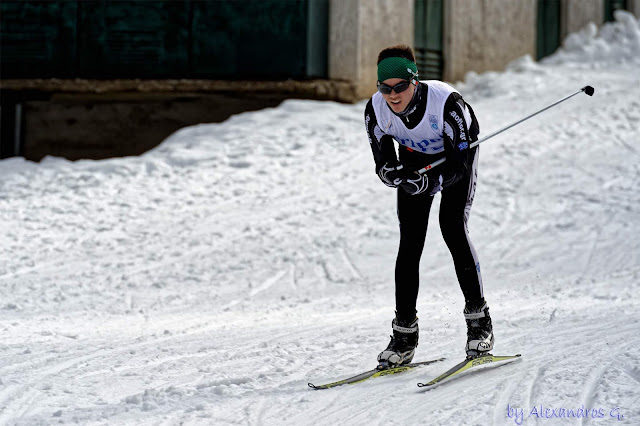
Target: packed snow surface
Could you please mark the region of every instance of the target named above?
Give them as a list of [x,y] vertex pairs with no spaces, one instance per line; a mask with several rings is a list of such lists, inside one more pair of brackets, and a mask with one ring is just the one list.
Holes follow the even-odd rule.
[[51,157],[36,165],[16,158],[0,161],[0,424],[319,424],[323,425],[416,424],[640,424],[640,23],[629,14],[619,13],[617,22],[571,35],[561,50],[540,64],[523,57],[501,73],[469,74],[464,82],[454,83],[475,110],[485,135],[590,84],[596,89],[593,98],[581,94],[480,146],[479,182],[468,228],[481,260],[486,296],[490,305],[496,337],[495,355],[523,353],[519,362],[462,377],[428,392],[416,388],[461,360],[465,341],[464,301],[437,223],[438,198],[435,202],[421,266],[421,288],[418,304],[421,334],[415,361],[446,357],[445,361],[400,374],[329,390],[313,391],[306,384],[331,382],[375,367],[377,354],[387,345],[394,313],[393,275],[398,238],[394,191],[377,180],[363,120],[364,101],[353,106],[329,102],[290,100],[276,108],[237,115],[220,124],[205,124],[179,130],[157,148],[139,157],[73,162]]

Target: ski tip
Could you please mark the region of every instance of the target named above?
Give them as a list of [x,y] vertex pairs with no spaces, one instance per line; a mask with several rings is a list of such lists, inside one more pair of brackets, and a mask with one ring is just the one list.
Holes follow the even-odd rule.
[[311,383],[308,383],[308,385],[311,389],[318,390],[328,389],[332,387],[333,386],[321,385],[315,385]]
[[[438,388],[443,382],[439,381],[440,382],[435,382],[419,383],[416,385],[420,388],[426,391],[429,391]],[[448,381],[446,380],[444,382],[445,383]]]
[[594,88],[591,86],[586,86],[581,90],[584,91],[588,96],[592,96],[594,93]]

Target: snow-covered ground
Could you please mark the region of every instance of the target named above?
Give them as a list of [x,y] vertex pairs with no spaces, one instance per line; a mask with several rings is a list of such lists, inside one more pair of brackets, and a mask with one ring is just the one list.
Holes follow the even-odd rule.
[[[355,385],[320,391],[309,390],[307,382],[326,383],[372,368],[388,340],[394,305],[393,271],[398,237],[394,191],[381,184],[375,175],[363,121],[364,102],[357,105],[291,100],[273,109],[236,115],[225,122],[181,129],[153,151],[136,158],[73,162],[49,157],[39,164],[13,159],[0,161],[0,424],[9,424],[341,424],[634,424],[640,421],[640,22],[621,12],[617,23],[571,35],[562,51],[539,64],[523,57],[502,73],[472,74],[456,85],[476,111],[485,135],[589,84],[596,88],[593,98],[581,94],[481,146],[479,182],[470,221],[471,236],[480,256],[496,334],[495,354],[523,353],[521,362],[460,378],[427,393],[415,386],[458,362],[464,356],[465,330],[462,296],[437,225],[437,199],[421,267],[421,290],[418,302],[421,334],[416,360],[446,357],[444,362]],[[536,416],[559,414],[589,408],[589,418],[545,418]]]

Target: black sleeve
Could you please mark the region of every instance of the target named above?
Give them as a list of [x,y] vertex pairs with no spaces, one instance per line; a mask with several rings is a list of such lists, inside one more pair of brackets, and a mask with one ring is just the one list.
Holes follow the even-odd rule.
[[[479,132],[479,127],[472,109],[465,103],[460,94],[456,93],[452,93],[446,101],[443,114],[444,122],[443,134],[445,153],[447,161],[443,165],[441,173],[443,177],[443,187],[445,188],[454,184],[470,173],[471,164],[470,163],[472,149],[469,148],[470,143],[476,140]],[[464,112],[466,108],[471,119],[471,123],[467,123]]]
[[397,157],[393,140],[391,136],[383,133],[378,124],[372,104],[372,100],[369,100],[365,109],[365,121],[366,129],[376,166],[376,173],[386,163],[394,164],[398,163]]

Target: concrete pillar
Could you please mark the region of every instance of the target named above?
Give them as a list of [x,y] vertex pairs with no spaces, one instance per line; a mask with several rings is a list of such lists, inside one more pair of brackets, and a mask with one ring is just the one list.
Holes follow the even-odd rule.
[[379,51],[394,44],[407,44],[413,47],[414,35],[414,0],[330,0],[329,33],[329,58],[328,62],[329,78],[352,81],[355,85],[355,92],[358,98],[363,99],[370,97],[376,91],[377,69],[377,58]]
[[591,22],[595,23],[597,26],[601,26],[604,21],[604,0],[562,0],[561,5],[561,38],[564,39],[568,34],[579,31]]
[[511,61],[523,55],[528,54],[535,58],[536,50],[536,34],[537,0],[506,1],[502,0],[446,0],[444,4],[443,40],[444,60],[444,80],[452,82],[462,80],[467,71],[483,72],[493,70],[498,71]]
[[630,13],[631,12],[636,18],[640,19],[640,0],[627,0],[627,7]]

